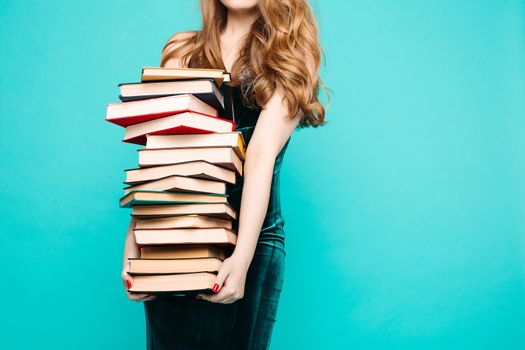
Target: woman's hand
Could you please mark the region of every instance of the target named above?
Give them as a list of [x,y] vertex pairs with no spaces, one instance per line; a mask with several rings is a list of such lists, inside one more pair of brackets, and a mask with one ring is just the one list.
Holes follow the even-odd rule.
[[234,254],[225,259],[222,264],[217,275],[213,289],[215,293],[211,295],[207,294],[200,294],[196,295],[197,298],[204,299],[213,302],[227,304],[232,303],[244,297],[245,285],[249,265],[246,260]]
[[153,294],[145,293],[130,292],[128,289],[132,286],[132,279],[128,272],[124,269],[122,272],[122,281],[123,281],[126,292],[127,295],[130,300],[133,300],[139,302],[152,300],[156,298],[157,296]]
[[123,266],[121,274],[122,281],[124,285],[125,289],[127,295],[130,300],[134,300],[138,302],[152,300],[156,298],[154,294],[144,293],[130,292],[128,289],[133,285],[132,276],[128,273],[129,269],[129,263],[128,258],[135,258],[140,257],[140,251],[138,246],[136,243],[134,233],[134,229],[136,225],[136,219],[132,217],[130,223],[126,237],[124,246],[123,261]]

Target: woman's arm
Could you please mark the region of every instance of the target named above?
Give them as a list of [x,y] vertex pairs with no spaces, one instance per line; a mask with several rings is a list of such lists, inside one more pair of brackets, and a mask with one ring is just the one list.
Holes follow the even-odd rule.
[[246,158],[244,164],[244,182],[242,194],[237,242],[233,253],[229,258],[225,259],[217,276],[213,291],[219,291],[213,295],[199,294],[198,296],[209,301],[221,303],[231,303],[243,297],[247,272],[254,255],[260,231],[262,227],[268,207],[270,193],[275,160],[298,124],[302,113],[298,113],[294,118],[290,118],[287,105],[280,90],[277,90],[264,107],[261,112],[246,152]]

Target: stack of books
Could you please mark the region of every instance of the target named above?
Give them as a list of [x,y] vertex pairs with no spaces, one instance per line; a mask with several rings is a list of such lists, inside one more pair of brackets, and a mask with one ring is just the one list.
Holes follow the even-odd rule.
[[217,273],[224,259],[230,255],[236,242],[237,232],[231,228],[238,215],[228,202],[227,185],[236,183],[242,175],[246,145],[241,132],[235,130],[232,101],[227,85],[229,74],[219,70],[158,68],[152,67],[142,69],[141,82],[120,84],[120,102],[107,105],[106,120],[126,129],[123,141],[144,146],[138,150],[138,167],[126,170],[124,194],[120,201],[120,207],[131,208],[133,217],[138,221],[133,233],[140,250],[140,258],[128,258],[128,271],[133,277],[131,292],[164,293],[184,295],[211,291]]

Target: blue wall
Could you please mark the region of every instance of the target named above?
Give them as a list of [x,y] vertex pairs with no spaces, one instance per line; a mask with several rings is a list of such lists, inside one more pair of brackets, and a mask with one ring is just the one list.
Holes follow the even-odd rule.
[[[288,151],[282,173],[282,195],[287,231],[286,279],[273,340],[273,349],[445,349],[525,349],[525,241],[524,237],[525,191],[525,1],[314,1],[327,58],[322,77],[333,91],[327,127],[296,132]],[[123,130],[104,121],[106,103],[117,101],[117,82],[138,81],[140,66],[158,65],[161,47],[172,32],[199,27],[197,1],[0,1],[0,89],[1,225],[0,246],[3,252],[0,349],[142,349],[145,345],[143,304],[127,301],[120,281],[121,253],[130,212],[118,208],[124,170],[136,164],[135,146],[120,143]]]

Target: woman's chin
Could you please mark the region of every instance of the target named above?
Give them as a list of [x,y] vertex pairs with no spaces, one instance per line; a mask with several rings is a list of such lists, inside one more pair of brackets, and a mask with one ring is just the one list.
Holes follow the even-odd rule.
[[230,11],[241,12],[247,11],[251,11],[255,9],[258,3],[258,0],[220,0],[223,5]]

